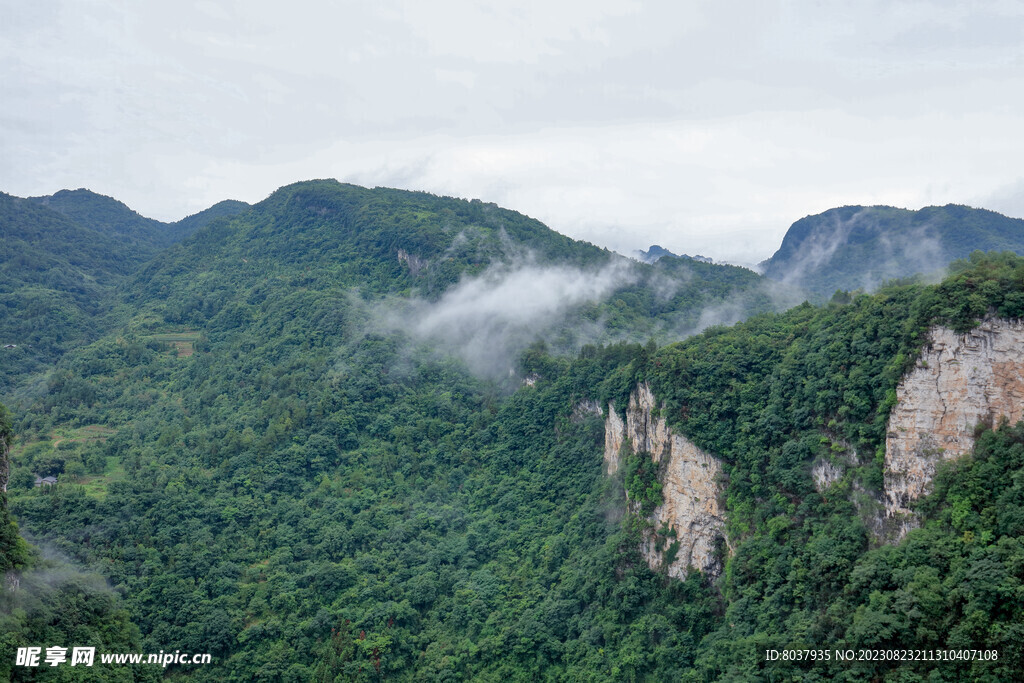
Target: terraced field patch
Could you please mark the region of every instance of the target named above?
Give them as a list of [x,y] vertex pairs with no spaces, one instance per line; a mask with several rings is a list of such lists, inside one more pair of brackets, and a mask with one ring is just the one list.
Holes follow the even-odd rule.
[[56,449],[61,442],[67,441],[72,442],[81,442],[85,443],[97,441],[103,441],[108,437],[116,433],[117,430],[101,425],[89,425],[75,429],[59,428],[51,432],[52,446]]
[[178,358],[188,357],[194,354],[194,344],[201,336],[201,332],[189,331],[182,331],[157,334],[152,335],[152,339],[162,343],[169,344],[176,352]]
[[111,456],[108,456],[105,470],[102,474],[86,476],[78,482],[84,489],[87,495],[96,498],[103,499],[107,494],[108,488],[112,483],[123,480],[126,476],[124,468],[119,458]]

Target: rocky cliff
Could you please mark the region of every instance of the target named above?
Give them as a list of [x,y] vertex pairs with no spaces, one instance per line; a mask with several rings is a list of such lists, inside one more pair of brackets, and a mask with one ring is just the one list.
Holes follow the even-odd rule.
[[605,427],[605,460],[608,473],[614,473],[620,468],[625,449],[635,454],[647,451],[659,466],[663,503],[655,508],[650,518],[651,527],[645,535],[641,550],[651,569],[666,568],[669,576],[685,578],[690,566],[714,578],[721,573],[722,545],[726,543],[723,507],[719,499],[721,492],[721,464],[715,457],[702,451],[686,438],[671,432],[664,419],[657,415],[655,398],[645,382],[632,391],[624,419],[617,413],[613,403],[609,403]]
[[988,318],[977,328],[963,335],[941,326],[932,330],[915,368],[903,378],[897,390],[897,404],[890,416],[886,439],[885,480],[886,523],[895,537],[901,537],[917,523],[909,508],[910,503],[928,492],[938,463],[961,456],[973,449],[976,424],[996,425],[1003,417],[1014,423],[1024,417],[1024,323]]
[[[978,424],[994,426],[1004,419],[1014,423],[1024,418],[1024,322],[988,318],[975,329],[963,335],[945,327],[934,327],[915,367],[903,378],[897,389],[897,403],[889,418],[885,451],[884,514],[870,515],[875,533],[890,540],[898,540],[918,524],[910,504],[930,491],[937,464],[971,452]],[[609,475],[622,468],[625,454],[647,452],[659,467],[663,501],[649,517],[650,526],[641,549],[649,565],[655,569],[665,567],[670,576],[684,578],[690,566],[712,577],[721,573],[722,545],[727,543],[721,494],[722,464],[681,435],[671,432],[647,383],[635,387],[626,410],[620,414],[610,402],[606,414],[604,458]],[[822,492],[841,478],[844,464],[820,459],[811,470],[817,489]]]
[[[3,426],[0,424],[0,494],[6,494],[8,486],[10,466],[8,436],[4,433]],[[0,419],[2,419],[3,415],[0,415]]]

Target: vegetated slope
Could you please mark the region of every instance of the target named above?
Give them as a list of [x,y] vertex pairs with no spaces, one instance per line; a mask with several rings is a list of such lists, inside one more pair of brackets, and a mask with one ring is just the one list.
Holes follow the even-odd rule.
[[[940,288],[911,285],[753,319],[734,328],[716,327],[677,346],[587,345],[572,357],[553,355],[536,343],[519,356],[516,374],[534,382],[510,395],[406,329],[377,325],[376,305],[407,293],[439,305],[466,280],[513,262],[518,245],[535,245],[536,257],[605,268],[612,255],[553,234],[524,216],[471,202],[321,183],[290,185],[236,220],[215,222],[147,267],[125,292],[136,313],[127,328],[64,357],[44,395],[19,413],[10,501],[21,524],[79,561],[103,567],[143,634],[143,649],[215,653],[214,666],[177,671],[196,680],[478,679],[743,680],[765,674],[764,647],[999,647],[998,662],[785,664],[791,674],[827,680],[935,670],[948,680],[1021,671],[1020,607],[995,598],[1020,586],[1019,468],[1017,437],[1007,430],[979,446],[980,469],[951,469],[934,496],[922,503],[927,522],[897,547],[873,549],[866,522],[881,475],[876,454],[891,390],[934,321],[963,329],[990,310],[1008,318],[1024,315],[1024,263],[1010,255],[976,258]],[[734,550],[718,587],[694,575],[682,583],[650,571],[638,549],[645,522],[628,513],[623,486],[633,500],[658,501],[657,474],[636,455],[615,479],[602,475],[602,404],[622,398],[643,379],[652,384],[672,425],[726,462],[729,533]],[[843,479],[819,494],[809,474],[815,459],[857,452]],[[737,272],[702,263],[705,273],[686,271],[692,292],[703,278],[717,301]],[[157,334],[196,335],[192,356],[170,354]],[[32,473],[44,466],[63,479],[52,491],[31,488]],[[629,307],[615,289],[597,308]]]
[[[866,522],[881,472],[875,455],[892,387],[934,320],[962,329],[991,309],[1008,318],[1024,314],[1024,262],[1009,256],[978,260],[941,287],[905,286],[821,308],[808,306],[707,332],[677,346],[586,346],[574,360],[533,349],[522,355],[520,373],[537,379],[508,398],[430,348],[410,348],[395,336],[367,333],[361,307],[323,292],[269,291],[250,320],[213,316],[193,357],[173,358],[140,336],[103,340],[64,360],[61,385],[21,421],[32,432],[51,430],[48,413],[74,424],[102,421],[117,435],[56,450],[30,436],[15,456],[13,507],[23,524],[81,561],[103,565],[145,636],[144,647],[215,652],[217,666],[187,672],[198,680],[291,676],[301,679],[572,678],[741,679],[764,674],[766,647],[998,648],[999,661],[777,665],[824,681],[937,670],[950,681],[973,675],[1007,676],[1021,669],[1020,609],[991,598],[1020,580],[1019,471],[1019,434],[1007,431],[981,445],[978,458],[948,471],[936,494],[921,504],[928,521],[898,546],[873,549]],[[672,424],[726,462],[729,532],[734,549],[719,587],[707,586],[698,574],[681,583],[651,571],[638,551],[644,521],[626,513],[623,484],[633,500],[658,500],[654,477],[640,455],[627,462],[620,481],[601,474],[603,423],[594,406],[621,396],[642,379],[654,384]],[[46,493],[24,488],[33,466],[58,460],[92,471],[82,487],[69,481]],[[819,494],[809,474],[814,460],[856,452],[845,478]],[[254,283],[239,292],[248,300],[262,290]]]
[[237,200],[223,200],[204,210],[186,217],[176,222],[168,224],[166,230],[171,234],[171,241],[177,242],[189,236],[218,218],[229,218],[242,213],[251,207],[248,203]]
[[[617,495],[591,454],[602,436],[601,418],[592,414],[563,418],[579,388],[633,346],[598,354],[553,390],[515,393],[472,375],[450,352],[378,320],[378,307],[413,294],[426,307],[450,303],[446,296],[466,283],[522,267],[601,274],[619,259],[608,251],[570,240],[519,214],[474,202],[316,182],[288,186],[235,220],[215,222],[145,266],[124,289],[124,306],[136,307],[128,326],[63,358],[41,397],[21,410],[13,476],[14,508],[24,526],[85,564],[99,563],[124,594],[148,647],[214,652],[220,665],[195,677],[309,677],[323,662],[365,676],[439,677],[448,672],[543,673],[554,664],[567,671],[609,668],[596,633],[607,626],[615,651],[635,649],[628,626],[649,608],[683,625],[712,607],[699,581],[665,590],[647,569],[642,598],[632,580],[616,587],[617,515],[608,516],[603,497]],[[606,328],[649,317],[631,301],[645,302],[669,320],[682,313],[697,319],[702,301],[719,302],[745,287],[756,305],[760,278],[747,270],[700,264],[670,272],[626,262],[621,286],[569,313],[562,324],[570,326],[590,309]],[[582,639],[580,627],[569,624],[570,598],[543,597],[572,553],[571,573],[587,612],[585,662],[575,663],[560,643]],[[527,367],[510,360],[518,376],[550,376],[566,359],[549,357],[538,345],[529,350]],[[171,355],[160,340],[168,333],[195,335],[193,356]],[[52,492],[32,489],[32,475],[44,470],[63,479]],[[596,598],[608,590],[633,604],[625,616]],[[686,662],[685,637],[671,654]]]
[[100,328],[98,317],[109,306],[108,295],[112,287],[135,266],[137,257],[120,239],[86,227],[55,211],[27,200],[0,193],[0,346],[13,345],[17,348],[0,349],[0,394],[7,394],[16,379],[41,370],[58,359],[68,348],[96,338]]
[[[6,408],[0,403],[0,547],[0,676],[7,681],[40,680],[93,680],[95,670],[81,666],[77,672],[58,671],[18,666],[16,654],[19,648],[41,648],[39,663],[44,665],[46,647],[59,647],[88,646],[96,647],[98,652],[137,651],[141,644],[138,629],[133,627],[118,598],[98,575],[83,573],[57,560],[44,558],[38,549],[25,542],[9,512],[6,487],[9,471],[8,450],[14,436]],[[159,679],[156,670],[143,671],[139,666],[123,666],[115,671],[105,671],[104,681],[151,681]]]
[[838,289],[871,291],[886,280],[919,274],[932,275],[940,273],[952,260],[965,257],[975,250],[1024,252],[1024,220],[1007,217],[991,211],[956,205],[929,207],[914,211],[883,206],[846,206],[803,218],[791,226],[777,252],[762,264],[767,277],[803,287],[820,299],[826,298]]
[[57,361],[65,351],[95,339],[115,322],[106,318],[114,301],[111,297],[112,289],[160,249],[219,218],[236,215],[248,207],[244,203],[225,201],[176,223],[165,224],[140,216],[119,201],[84,190],[61,191],[51,196],[23,199],[0,193],[0,347],[10,345],[16,348],[0,349],[0,395],[10,399],[18,386]]

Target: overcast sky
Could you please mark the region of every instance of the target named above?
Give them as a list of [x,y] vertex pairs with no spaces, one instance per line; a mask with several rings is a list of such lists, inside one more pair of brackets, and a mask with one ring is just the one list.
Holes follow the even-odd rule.
[[0,29],[0,190],[23,197],[81,186],[116,197],[146,216],[173,221],[228,197],[256,202],[284,183],[321,177],[483,199],[536,217],[560,232],[626,253],[656,242],[674,251],[740,262],[757,262],[775,251],[788,225],[801,217],[843,204],[887,204],[911,208],[956,201],[1024,217],[1024,2],[920,2],[658,2],[465,2],[450,0],[431,2],[152,2],[97,0],[5,2]]

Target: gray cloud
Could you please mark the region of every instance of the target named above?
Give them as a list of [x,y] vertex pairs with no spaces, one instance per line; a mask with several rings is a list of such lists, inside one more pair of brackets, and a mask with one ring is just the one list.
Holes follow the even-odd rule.
[[626,252],[652,243],[735,262],[757,262],[770,254],[793,219],[843,204],[923,205],[965,201],[1016,181],[1007,161],[1024,155],[1019,116],[1024,100],[1022,9],[1018,3],[740,3],[527,2],[487,6],[472,2],[351,4],[242,2],[153,4],[60,1],[12,6],[0,28],[0,49],[7,97],[0,121],[0,189],[23,196],[82,186],[117,197],[148,216],[174,220],[230,196],[256,202],[278,186],[310,177],[335,177],[483,199],[528,212],[564,232]]
[[1024,178],[1018,178],[1013,182],[998,188],[992,193],[977,198],[971,205],[988,208],[1012,217],[1024,218]]
[[76,591],[83,590],[93,594],[111,594],[115,593],[104,577],[99,573],[80,566],[60,551],[46,543],[40,541],[23,531],[22,535],[35,546],[42,560],[30,569],[20,572],[18,576],[19,584],[12,596],[15,606],[30,612],[52,601],[55,592],[70,588]]
[[871,270],[866,271],[861,282],[861,288],[868,292],[874,291],[888,280],[898,277],[901,273],[918,274],[931,282],[939,282],[946,272],[949,262],[941,241],[934,233],[930,225],[924,224],[896,237],[892,237],[884,233],[880,235],[879,261]]

